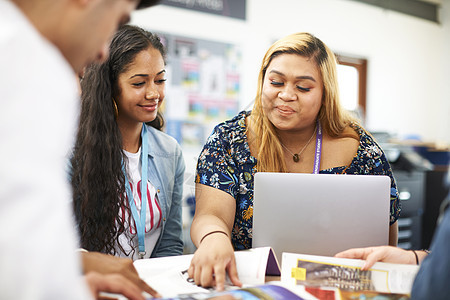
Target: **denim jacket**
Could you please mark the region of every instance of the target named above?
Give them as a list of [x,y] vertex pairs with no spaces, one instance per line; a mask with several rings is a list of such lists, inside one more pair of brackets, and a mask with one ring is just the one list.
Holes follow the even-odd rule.
[[[143,125],[147,127],[148,137],[148,179],[156,189],[158,202],[162,213],[161,220],[162,226],[161,233],[151,254],[151,258],[169,256],[179,255],[183,254],[182,223],[182,201],[185,164],[181,148],[174,138],[148,125]],[[69,160],[67,172],[69,181],[72,174],[72,168]]]
[[159,257],[175,255],[181,255],[183,252],[182,227],[182,200],[185,165],[181,149],[177,142],[170,136],[146,124],[148,132],[148,142],[149,146],[148,163],[148,179],[154,186],[157,192],[159,202],[162,212],[162,232],[150,257]]

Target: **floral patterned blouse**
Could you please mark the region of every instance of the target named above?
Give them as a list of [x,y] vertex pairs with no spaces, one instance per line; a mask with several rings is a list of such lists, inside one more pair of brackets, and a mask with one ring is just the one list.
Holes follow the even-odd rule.
[[[247,249],[252,247],[253,194],[254,178],[257,160],[251,155],[249,146],[247,141],[245,117],[251,112],[242,111],[235,117],[216,126],[206,143],[199,157],[197,167],[196,182],[219,189],[229,194],[236,199],[236,209],[234,225],[232,232],[232,243],[235,250]],[[349,166],[336,167],[324,170],[320,170],[319,174],[359,174],[388,175],[391,179],[390,214],[390,224],[395,223],[399,216],[401,208],[396,185],[390,166],[381,148],[365,130],[354,123],[351,127],[360,135],[360,144],[356,154]]]

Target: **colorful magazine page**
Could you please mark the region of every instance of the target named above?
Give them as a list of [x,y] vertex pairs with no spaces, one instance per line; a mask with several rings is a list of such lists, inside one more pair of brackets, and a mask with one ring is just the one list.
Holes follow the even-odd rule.
[[289,284],[310,286],[315,287],[333,287],[341,290],[354,291],[375,291],[385,293],[409,294],[411,290],[413,281],[418,270],[418,266],[413,265],[382,263],[375,263],[373,267],[367,271],[362,271],[361,268],[364,264],[364,260],[346,259],[322,256],[307,255],[288,253],[283,253],[281,282]]
[[300,300],[305,299],[294,293],[285,287],[278,285],[266,284],[262,285],[249,287],[237,289],[221,292],[214,292],[206,294],[202,293],[182,295],[170,298],[164,298],[167,300],[187,300],[208,299],[223,300],[227,299],[234,300],[255,300],[259,299],[268,300]]
[[326,288],[316,287],[305,286],[305,291],[312,295],[318,299],[323,300],[334,300],[339,299],[339,290],[335,288],[329,288],[331,289]]

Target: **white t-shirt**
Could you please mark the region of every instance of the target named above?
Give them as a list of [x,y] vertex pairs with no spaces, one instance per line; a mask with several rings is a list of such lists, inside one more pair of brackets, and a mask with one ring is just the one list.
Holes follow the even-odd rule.
[[71,205],[71,191],[65,171],[67,161],[66,157],[73,144],[79,105],[76,77],[72,69],[56,47],[41,36],[18,8],[10,1],[0,0],[0,200],[0,299],[92,299],[82,276],[80,258],[75,251],[78,239],[76,235]]
[[[147,189],[146,218],[145,231],[145,249],[146,253],[145,258],[149,258],[161,233],[161,218],[162,214],[160,206],[157,200],[157,195],[155,187],[148,180]],[[140,147],[137,153],[131,153],[124,150],[123,151],[128,160],[127,171],[127,175],[131,188],[138,213],[140,212],[142,204],[141,191],[141,163],[140,159],[141,153],[141,149]],[[138,238],[136,232],[136,228],[133,217],[128,215],[125,210],[121,209],[120,213],[124,221],[126,221],[125,226],[127,232],[120,235],[119,240],[120,244],[129,255],[125,255],[117,246],[116,248],[120,256],[130,257],[134,260],[138,258]],[[131,219],[131,224],[127,221]],[[135,249],[134,254],[132,249]]]

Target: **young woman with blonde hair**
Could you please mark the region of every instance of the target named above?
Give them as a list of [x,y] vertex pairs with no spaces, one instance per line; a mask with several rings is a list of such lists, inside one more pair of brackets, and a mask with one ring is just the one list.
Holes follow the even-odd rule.
[[[220,124],[214,129],[198,159],[196,182],[196,211],[191,228],[191,238],[198,248],[191,263],[189,274],[197,284],[204,286],[216,285],[218,289],[222,289],[227,271],[233,284],[240,285],[236,270],[233,251],[252,247],[253,178],[256,172],[280,172],[334,174],[370,174],[387,175],[391,177],[390,245],[396,245],[398,232],[397,221],[400,211],[398,193],[390,166],[382,150],[374,140],[340,104],[336,70],[336,59],[332,51],[319,39],[308,33],[296,33],[285,37],[274,43],[264,56],[259,74],[256,98],[252,111],[242,111],[233,119]],[[273,209],[278,209],[275,201]]]

